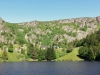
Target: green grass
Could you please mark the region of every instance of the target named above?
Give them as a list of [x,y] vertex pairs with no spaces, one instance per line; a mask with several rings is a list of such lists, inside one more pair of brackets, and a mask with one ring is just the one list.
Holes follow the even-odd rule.
[[77,56],[78,54],[78,52],[79,48],[74,48],[72,52],[67,54],[67,55],[61,57],[56,59],[56,61],[78,61],[83,60]]
[[[14,53],[7,52],[8,58],[8,60],[6,61],[11,62],[21,61],[22,60],[18,59],[19,54],[16,52],[12,52]],[[0,54],[0,61],[2,61],[2,55],[3,51],[1,51]]]
[[8,52],[8,61],[20,61],[18,58],[18,53],[14,52],[12,53]]

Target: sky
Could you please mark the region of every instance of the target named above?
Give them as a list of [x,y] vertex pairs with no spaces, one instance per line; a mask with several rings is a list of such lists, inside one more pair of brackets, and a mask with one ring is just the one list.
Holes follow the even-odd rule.
[[100,16],[100,0],[0,0],[0,17],[4,20],[8,22],[14,23],[25,22],[36,20],[41,21],[49,21],[63,19],[75,18],[86,17],[93,17]]

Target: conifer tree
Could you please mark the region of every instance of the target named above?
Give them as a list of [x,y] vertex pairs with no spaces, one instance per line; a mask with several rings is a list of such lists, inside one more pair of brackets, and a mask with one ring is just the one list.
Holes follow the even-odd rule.
[[6,60],[8,60],[8,56],[6,50],[4,50],[2,55],[2,59],[5,61]]
[[52,47],[51,45],[48,49],[47,47],[47,51],[45,57],[47,60],[48,61],[52,61],[50,60],[56,59],[56,55],[54,49],[53,45]]

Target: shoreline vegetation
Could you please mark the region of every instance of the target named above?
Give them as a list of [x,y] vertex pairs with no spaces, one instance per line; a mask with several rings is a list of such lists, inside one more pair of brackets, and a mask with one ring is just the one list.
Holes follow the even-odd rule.
[[[56,59],[50,61],[56,61],[54,62],[61,61],[83,61],[85,60],[78,57],[78,52],[79,48],[74,48],[73,51],[63,56]],[[6,61],[2,60],[0,62],[24,62],[28,61],[31,62],[29,61],[34,62],[38,62],[38,59],[33,59],[27,58],[29,59],[21,60],[4,60]],[[41,60],[41,62],[44,61],[48,61],[46,60]],[[39,60],[39,62],[40,62],[40,61]]]

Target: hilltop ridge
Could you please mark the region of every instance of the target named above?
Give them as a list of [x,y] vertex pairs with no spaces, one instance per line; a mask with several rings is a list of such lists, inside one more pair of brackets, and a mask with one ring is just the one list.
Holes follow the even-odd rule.
[[[27,29],[27,27],[32,29],[30,30],[32,31],[30,31],[24,35],[26,40],[27,40],[28,36],[26,35],[29,34],[32,32],[36,33],[37,35],[41,34],[46,35],[48,33],[50,33],[51,34],[53,29],[53,31],[56,29],[60,30],[64,33],[61,35],[58,34],[58,33],[54,35],[53,39],[54,38],[57,38],[59,36],[64,36],[69,42],[74,40],[77,39],[81,39],[85,37],[89,34],[97,30],[98,30],[98,26],[100,22],[100,16],[96,16],[98,17],[87,17],[77,18],[65,19],[50,21],[35,21],[37,20],[28,22],[17,23],[8,23],[10,24],[15,24],[19,26],[19,29],[17,30],[21,31],[25,30],[23,28]],[[10,30],[8,26],[8,28],[7,27],[7,23],[9,22],[5,22],[2,18],[0,18],[0,22],[1,30],[2,30],[4,26],[7,28],[7,31],[9,29]],[[34,34],[32,34],[31,38],[32,36],[35,40],[37,36]],[[62,39],[62,38],[63,37],[59,38]],[[44,28],[45,30],[42,29]],[[47,30],[46,28],[47,26]]]

